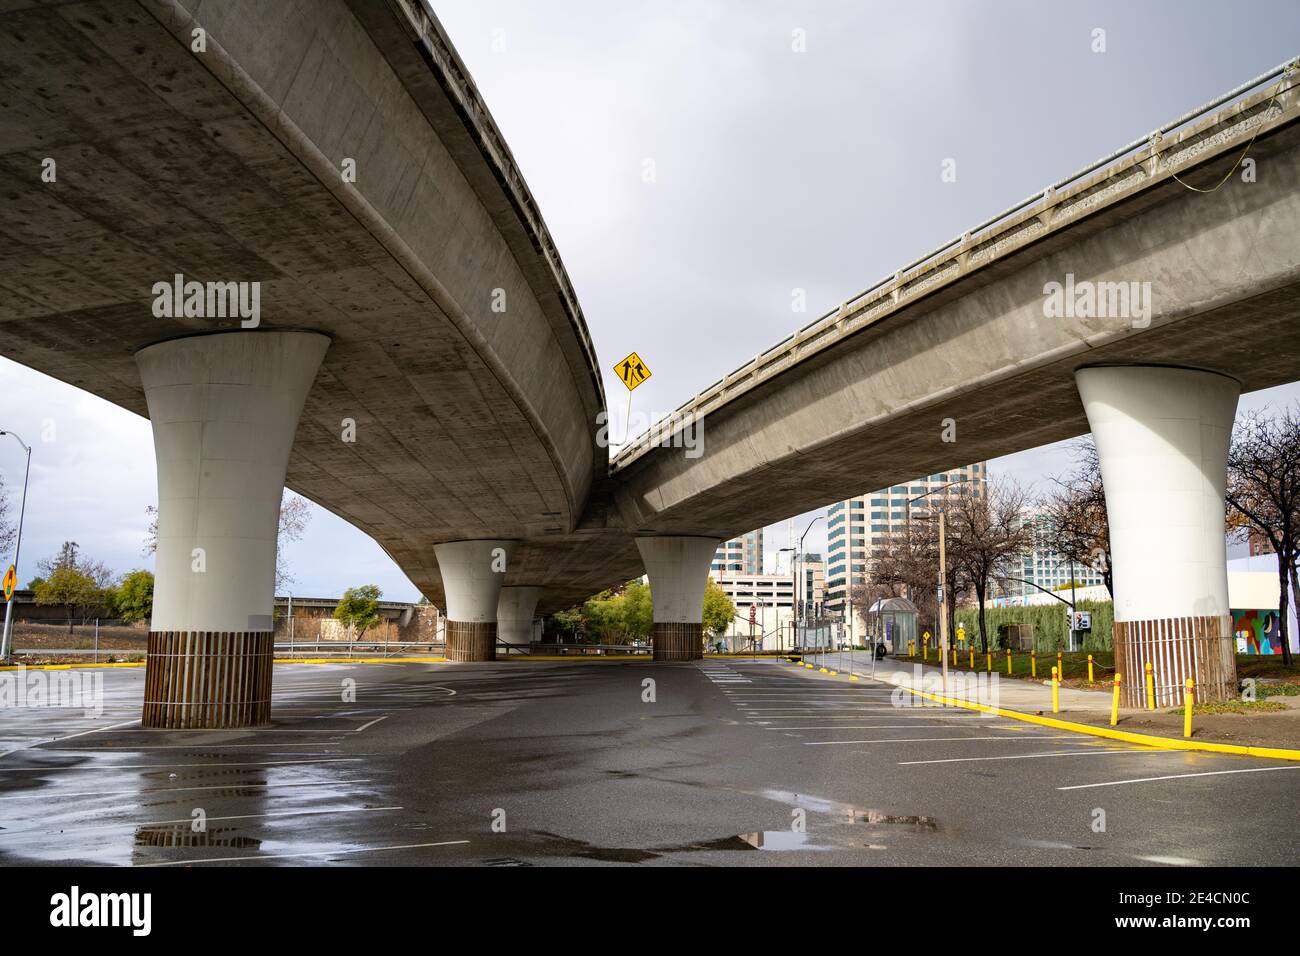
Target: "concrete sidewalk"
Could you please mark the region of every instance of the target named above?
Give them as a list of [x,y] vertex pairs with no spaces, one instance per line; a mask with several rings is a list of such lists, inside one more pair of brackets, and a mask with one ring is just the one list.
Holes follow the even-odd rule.
[[[1112,692],[1060,687],[1060,712],[1052,713],[1050,683],[1020,679],[1000,679],[993,685],[989,674],[990,685],[977,702],[1025,714],[1048,717],[1108,729]],[[1283,711],[1236,714],[1195,714],[1191,740],[1256,747],[1300,749],[1300,708],[1290,705]],[[1117,730],[1182,740],[1182,708],[1140,709],[1120,707]],[[875,662],[874,680],[942,695],[940,666],[897,662],[887,659]],[[871,655],[867,652],[829,652],[805,656],[806,662],[866,678],[873,677]],[[953,675],[960,672],[950,671],[949,698],[958,696]],[[970,694],[961,694],[961,699],[972,699]]]
[[[992,705],[1025,712],[1050,714],[1052,699],[1050,680],[1038,682],[1021,679],[1007,679],[995,669],[987,676],[994,699],[981,701]],[[938,665],[902,663],[887,658],[874,662],[874,679],[895,685],[929,690],[942,688],[942,668]],[[1072,713],[1077,717],[1087,714],[1110,714],[1112,692],[1075,689],[1062,686],[1060,690],[1061,716]],[[807,655],[804,660],[818,667],[822,666],[863,676],[873,676],[873,663],[869,652],[829,651],[822,655]],[[955,684],[953,677],[958,671],[954,668],[950,673],[950,696]],[[959,673],[970,674],[969,669]],[[1127,712],[1121,707],[1121,715]]]

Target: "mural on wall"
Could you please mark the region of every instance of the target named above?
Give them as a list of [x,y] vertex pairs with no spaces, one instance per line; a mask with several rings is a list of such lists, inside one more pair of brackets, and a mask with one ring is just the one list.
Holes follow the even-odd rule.
[[1233,631],[1236,636],[1237,652],[1245,654],[1268,655],[1280,655],[1282,651],[1279,634],[1280,624],[1279,611],[1252,609],[1250,610],[1233,610]]

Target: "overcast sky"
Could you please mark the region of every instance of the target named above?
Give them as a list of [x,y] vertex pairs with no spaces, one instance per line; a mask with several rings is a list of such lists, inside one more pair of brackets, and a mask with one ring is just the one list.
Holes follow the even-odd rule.
[[[926,3],[568,0],[436,0],[433,5],[497,121],[543,212],[581,301],[605,374],[612,410],[621,415],[626,394],[611,369],[627,352],[637,350],[654,374],[634,395],[633,414],[658,418],[823,312],[997,211],[1300,52],[1300,4],[1293,0],[1240,3],[1151,0],[1104,3],[994,0]],[[152,565],[140,552],[147,506],[156,498],[152,442],[147,421],[0,358],[1,423],[35,444],[21,580],[67,537],[121,571]],[[417,590],[368,537],[315,507],[307,535],[288,549],[297,595],[332,595],[358,583],[377,582],[391,599],[415,599]],[[990,469],[1039,484],[1069,465],[1055,446],[997,460]],[[0,471],[12,493],[22,483],[18,445],[0,439]],[[1250,405],[1300,399],[1300,388],[1290,386],[1243,399]],[[786,545],[784,522],[767,534],[769,552]],[[826,544],[823,521],[806,539],[813,550]],[[956,182],[943,183],[940,169],[947,158],[956,163]],[[795,289],[806,291],[807,312],[792,311]],[[1105,30],[1105,53],[1092,52],[1097,28]],[[800,532],[815,513],[796,519]]]

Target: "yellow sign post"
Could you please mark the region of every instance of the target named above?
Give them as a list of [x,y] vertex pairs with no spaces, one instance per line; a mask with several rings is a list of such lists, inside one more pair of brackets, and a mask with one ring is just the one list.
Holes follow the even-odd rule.
[[3,586],[4,600],[7,601],[11,600],[17,585],[16,567],[11,564],[8,568],[3,578]]

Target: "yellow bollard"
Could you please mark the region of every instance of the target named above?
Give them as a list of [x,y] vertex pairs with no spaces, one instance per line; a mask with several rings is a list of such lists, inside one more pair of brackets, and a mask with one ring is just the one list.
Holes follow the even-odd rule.
[[974,666],[974,651],[972,646],[969,650],[969,668],[973,670]]
[[923,657],[923,661],[928,661],[928,643],[922,642]]
[[952,649],[952,666],[956,667],[958,663],[957,654],[957,648],[954,646]]
[[1189,677],[1185,681],[1185,701],[1184,724],[1183,736],[1188,739],[1192,734],[1192,718],[1194,698],[1194,680]]
[[991,673],[991,651],[986,651],[986,673]]
[[1059,650],[1057,653],[1057,663],[1058,679],[1063,680],[1064,676],[1064,671],[1062,659],[1062,654]]
[[1118,721],[1118,712],[1121,693],[1121,675],[1117,672],[1114,679],[1110,726],[1116,726]]
[[1036,678],[1037,671],[1036,668],[1036,650],[1031,650],[1031,677]]
[[1093,662],[1093,655],[1089,654],[1087,659],[1088,663],[1088,680],[1090,684],[1094,679]]
[[1059,682],[1058,669],[1052,668],[1052,709],[1053,713],[1059,713]]
[[1012,653],[1010,648],[1006,648],[1006,657],[1007,675],[1011,677],[1013,668],[1012,657]]
[[1147,697],[1147,709],[1151,710],[1155,710],[1155,690],[1154,677],[1152,663],[1148,661],[1145,665],[1146,697]]

